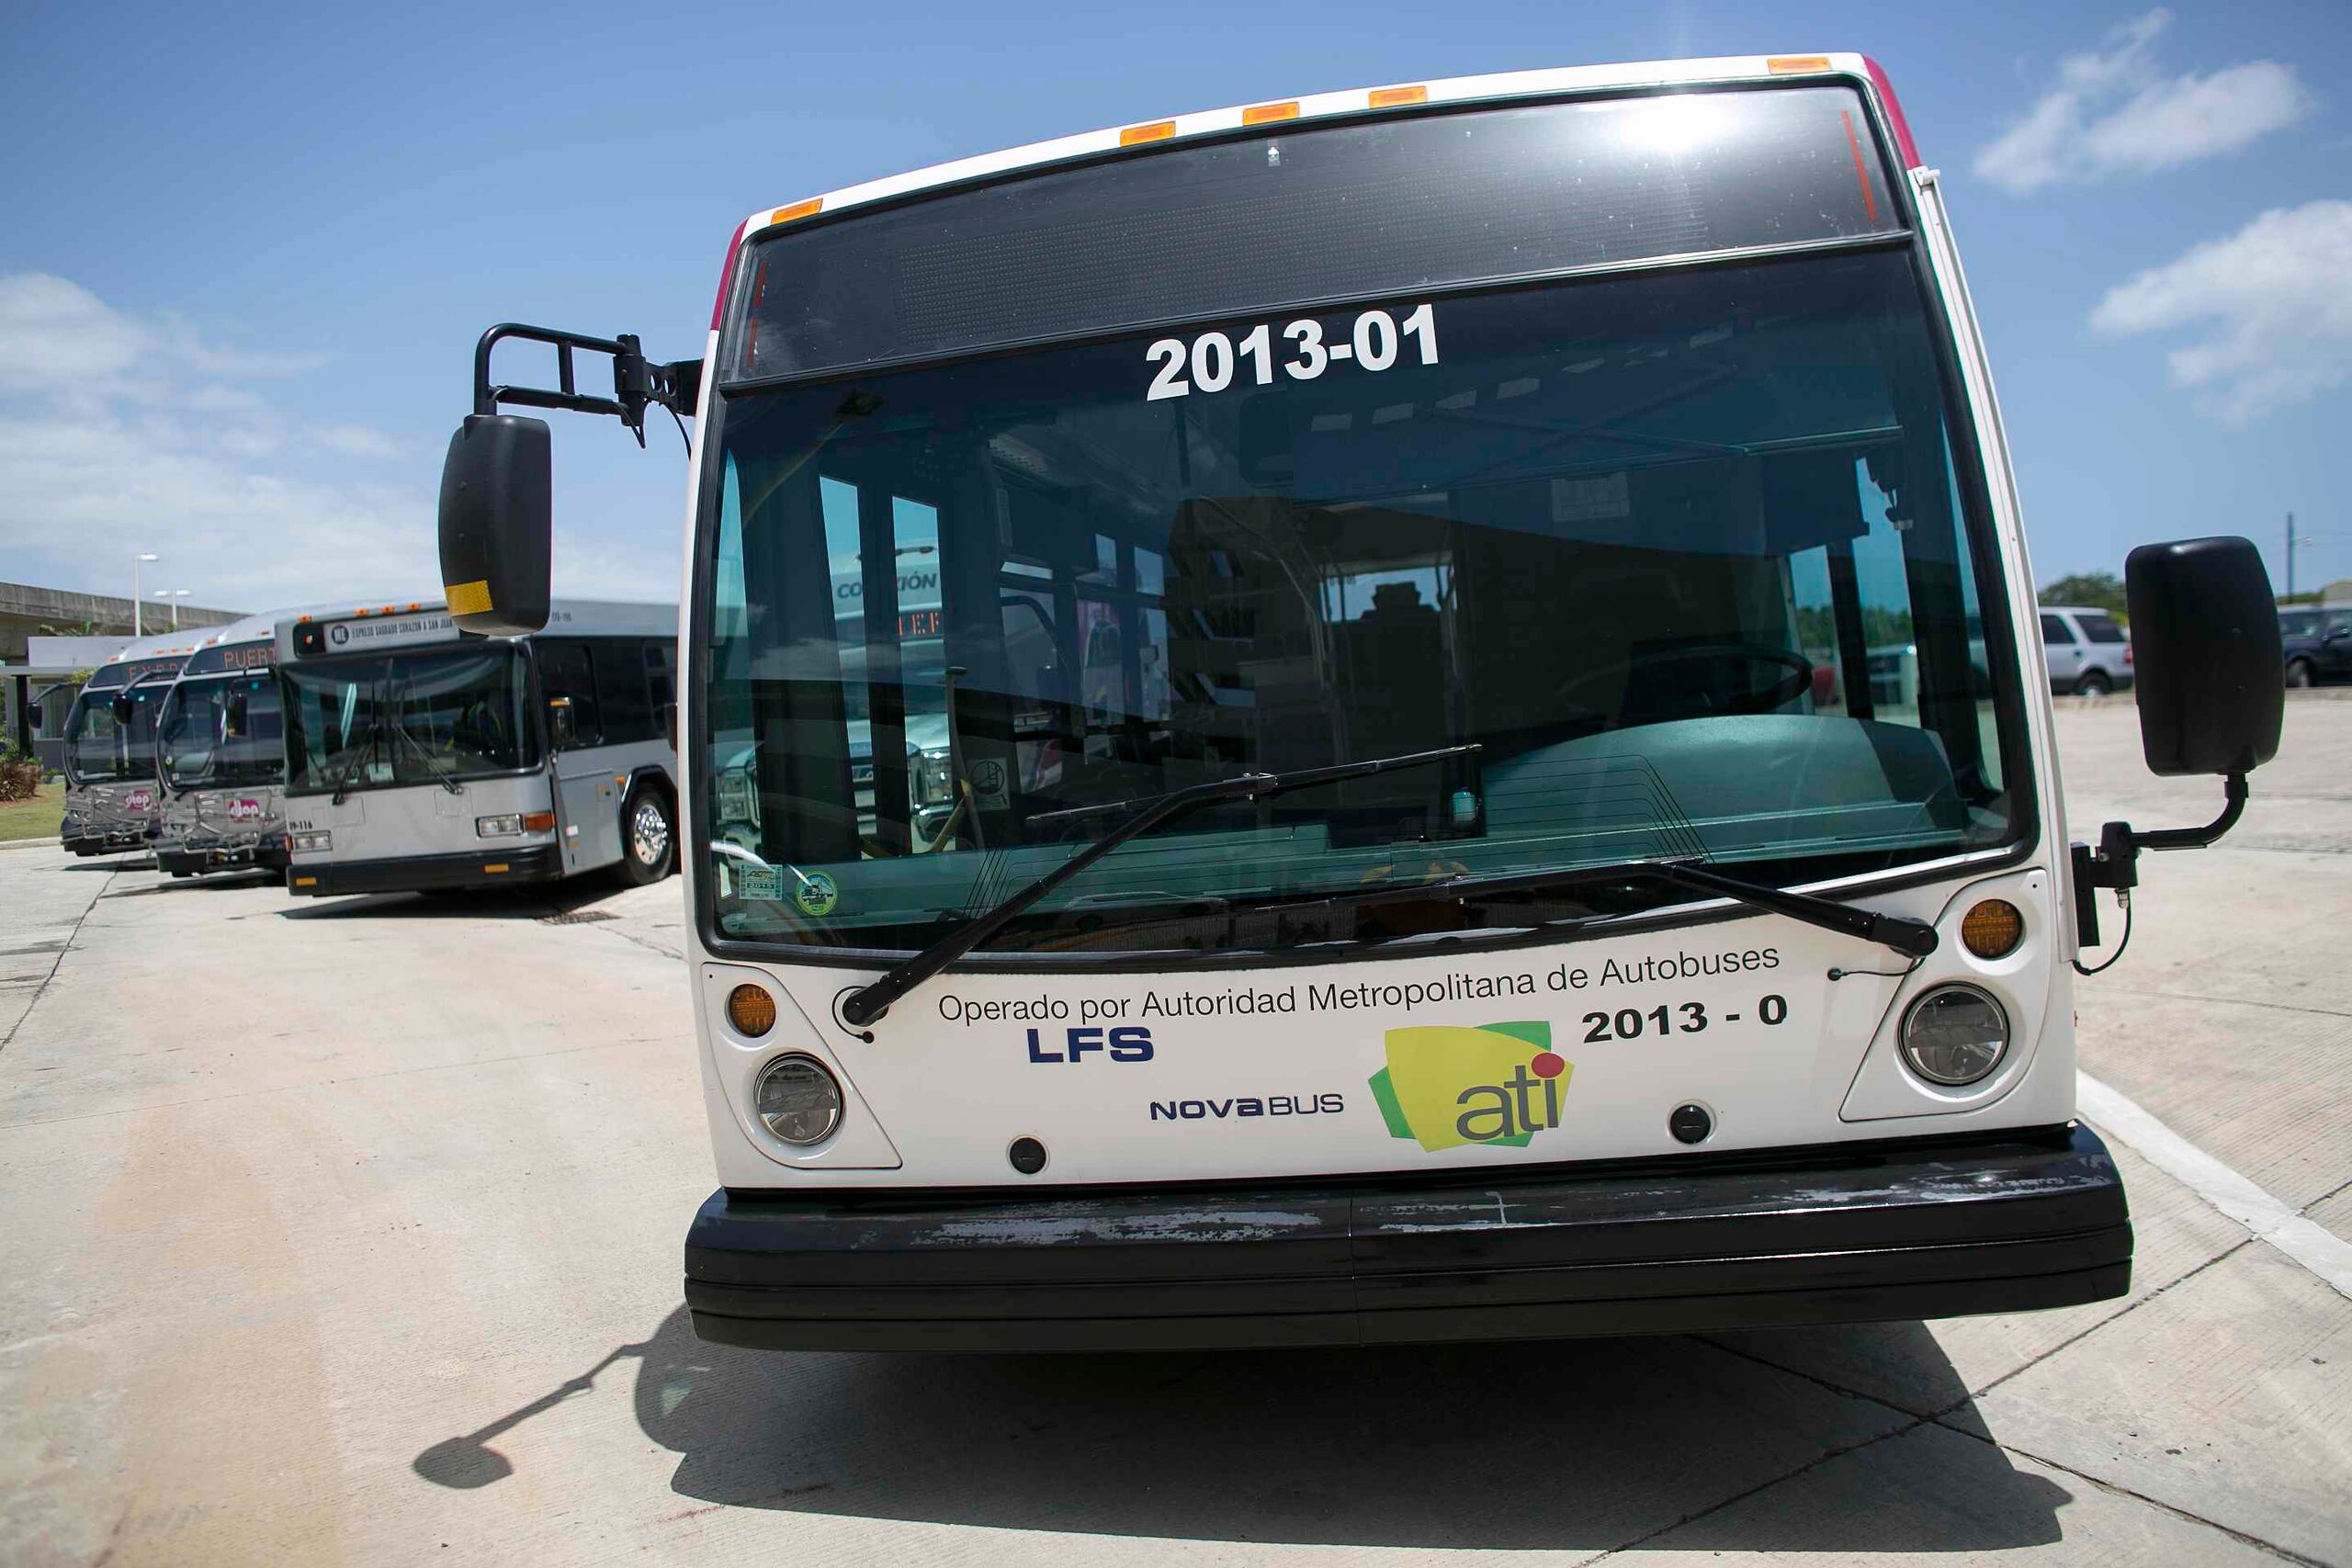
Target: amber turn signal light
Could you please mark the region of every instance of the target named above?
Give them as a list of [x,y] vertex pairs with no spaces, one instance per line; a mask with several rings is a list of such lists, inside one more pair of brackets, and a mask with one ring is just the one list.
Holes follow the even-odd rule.
[[1962,941],[1970,953],[1983,959],[1996,959],[2006,956],[2018,946],[2023,937],[2023,919],[2016,906],[2000,898],[1981,900],[1968,910],[1962,924]]
[[749,1038],[762,1037],[774,1027],[777,1016],[775,1000],[769,992],[759,985],[746,983],[734,987],[727,998],[727,1011],[730,1023],[739,1033]]

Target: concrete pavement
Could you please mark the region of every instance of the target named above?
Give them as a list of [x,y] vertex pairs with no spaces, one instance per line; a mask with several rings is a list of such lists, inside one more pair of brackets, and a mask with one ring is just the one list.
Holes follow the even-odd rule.
[[[186,884],[37,850],[0,854],[0,1558],[14,1562],[678,1561],[1229,1562],[1455,1559],[1503,1550],[1563,1562],[1706,1553],[1825,1562],[1897,1555],[2127,1562],[2352,1561],[2352,1303],[2125,1149],[2139,1247],[2132,1298],[2056,1313],[1838,1330],[1384,1351],[1066,1359],[759,1356],[699,1345],[678,1305],[678,1241],[711,1179],[691,1048],[677,886],[477,903],[390,897],[296,904],[260,881]],[[2352,894],[2352,704],[2296,703],[2281,761],[2259,774],[2243,837],[2204,854],[2148,857],[2130,957],[2080,993],[2085,1066],[2273,1193],[2343,1233],[2352,1163],[2342,1101],[2352,1043],[2352,969],[2335,951]],[[2144,779],[2128,702],[2061,716],[2078,836],[2111,807],[2149,827],[2210,817],[2217,787]]]

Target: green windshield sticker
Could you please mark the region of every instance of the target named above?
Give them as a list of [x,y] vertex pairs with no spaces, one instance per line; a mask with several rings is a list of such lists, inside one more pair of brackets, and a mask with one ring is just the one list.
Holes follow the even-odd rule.
[[794,895],[794,902],[802,913],[813,919],[826,917],[835,907],[839,898],[839,887],[833,877],[825,872],[799,872],[799,882]]

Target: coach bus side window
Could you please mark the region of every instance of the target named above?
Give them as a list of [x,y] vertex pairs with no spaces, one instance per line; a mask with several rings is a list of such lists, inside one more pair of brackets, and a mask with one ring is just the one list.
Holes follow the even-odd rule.
[[592,673],[588,646],[578,642],[550,642],[543,640],[537,644],[541,686],[550,711],[549,736],[555,736],[551,712],[557,703],[568,699],[571,715],[571,739],[557,749],[577,749],[602,744],[602,729],[596,689]]
[[665,731],[648,664],[650,646],[634,639],[611,639],[590,643],[603,742],[607,745],[641,742],[662,738]]

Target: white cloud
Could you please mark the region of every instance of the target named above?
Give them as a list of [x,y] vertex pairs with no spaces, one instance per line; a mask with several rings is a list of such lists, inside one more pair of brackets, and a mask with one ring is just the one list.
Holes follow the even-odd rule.
[[2171,22],[2169,12],[2158,8],[2110,31],[2103,51],[2068,56],[2060,63],[2058,82],[2005,132],[1980,151],[1973,164],[1977,174],[2019,195],[2057,183],[2152,172],[2235,151],[2303,117],[2312,103],[2291,67],[2266,60],[2231,65],[2206,74],[2163,75],[2153,60],[2153,45]]
[[87,589],[127,588],[131,554],[154,550],[174,583],[194,589],[197,603],[256,609],[343,594],[420,591],[435,581],[429,479],[383,470],[399,449],[380,433],[356,424],[312,424],[256,389],[324,363],[323,355],[253,352],[210,341],[178,318],[125,313],[71,280],[42,274],[0,275],[0,359],[11,371],[0,387],[0,576]]
[[2171,351],[2167,357],[2173,384],[2193,391],[2202,411],[2231,423],[2242,423],[2279,407],[2308,400],[2352,381],[2352,200],[2326,199],[2265,212],[2231,236],[2199,244],[2166,265],[2147,270],[2109,290],[2091,313],[2092,330],[2114,337],[2168,331],[2211,321],[2217,329],[2208,338]]
[[349,423],[338,423],[320,427],[311,433],[311,438],[325,449],[351,457],[368,458],[387,458],[398,456],[400,449],[390,438],[368,427]]

